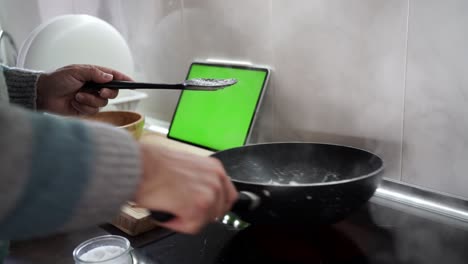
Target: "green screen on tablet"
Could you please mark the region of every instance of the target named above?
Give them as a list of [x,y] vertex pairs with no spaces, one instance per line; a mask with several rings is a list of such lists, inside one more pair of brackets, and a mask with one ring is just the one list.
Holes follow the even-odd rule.
[[167,137],[216,151],[241,146],[245,144],[248,138],[257,109],[260,104],[264,89],[269,76],[269,71],[265,68],[202,63],[192,63],[188,73],[187,79],[200,78],[217,78],[222,79],[235,78],[238,82],[234,85],[215,91],[193,91],[185,90],[181,93]]

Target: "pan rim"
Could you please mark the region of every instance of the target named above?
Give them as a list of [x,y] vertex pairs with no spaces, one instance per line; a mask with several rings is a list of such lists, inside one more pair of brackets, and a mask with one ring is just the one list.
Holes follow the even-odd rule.
[[215,155],[219,153],[227,152],[231,150],[239,149],[251,146],[272,145],[287,144],[285,145],[296,144],[305,144],[324,145],[340,147],[343,147],[360,151],[367,153],[379,159],[382,165],[376,170],[358,177],[336,181],[329,182],[311,183],[302,184],[300,183],[292,185],[293,184],[282,184],[284,183],[273,184],[254,182],[238,180],[231,178],[232,182],[268,187],[301,187],[322,186],[335,185],[352,182],[358,181],[376,176],[378,176],[384,169],[384,162],[382,158],[378,155],[374,153],[364,149],[347,145],[319,142],[312,142],[290,141],[287,142],[283,141],[278,142],[274,142],[258,143],[250,144],[219,151],[214,153],[210,156],[217,158]]

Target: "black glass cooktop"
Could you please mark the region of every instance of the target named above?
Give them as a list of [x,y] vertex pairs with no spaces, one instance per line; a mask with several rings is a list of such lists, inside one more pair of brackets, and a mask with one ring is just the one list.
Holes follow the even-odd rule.
[[[244,225],[231,218],[226,224],[218,223],[211,224],[197,236],[175,234],[163,229],[157,229],[135,237],[127,237],[135,249],[138,263],[183,264],[228,264],[271,263],[312,264],[316,263],[329,264],[468,264],[468,227],[466,210],[445,210],[445,214],[415,208],[400,202],[393,202],[389,199],[374,196],[368,204],[344,220],[333,225],[325,226],[308,225],[297,222],[287,225]],[[125,236],[124,233],[109,225],[102,226],[32,241],[15,241],[11,243],[10,254],[5,263],[17,264],[22,263],[73,263],[72,251],[80,243],[90,238],[111,233]],[[418,196],[426,203],[430,202],[429,197]],[[464,201],[457,200],[455,204],[459,205]],[[416,190],[411,190],[414,196]]]
[[245,228],[235,228],[231,225],[216,223],[209,226],[197,236],[175,234],[139,248],[139,253],[143,254],[156,263],[193,264],[226,263],[246,264],[253,263],[290,263],[295,264],[310,263],[333,264],[362,263],[370,264],[431,263],[464,264],[468,263],[468,228],[464,223],[411,209],[394,208],[370,201],[366,206],[343,221],[330,226],[310,226],[302,224],[278,225],[251,225]]

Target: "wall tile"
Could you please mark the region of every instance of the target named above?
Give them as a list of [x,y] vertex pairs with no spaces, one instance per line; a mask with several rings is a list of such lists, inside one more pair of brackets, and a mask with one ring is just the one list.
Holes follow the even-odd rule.
[[78,14],[86,14],[98,17],[103,20],[111,24],[119,30],[123,35],[122,28],[121,22],[122,6],[121,1],[107,0],[73,0],[73,13]]
[[62,15],[66,14],[70,14],[73,13],[73,4],[72,0],[37,0],[39,8],[39,12],[43,22],[51,18]]
[[[205,60],[209,58],[243,61],[249,61],[255,64],[273,67],[273,46],[271,42],[272,35],[271,10],[271,0],[258,0],[254,1],[244,0],[233,1],[227,0],[184,0],[184,21],[186,39],[190,60]],[[260,109],[257,121],[254,127],[251,142],[272,141],[271,115],[267,114],[272,110],[271,94],[267,93]]]
[[0,0],[0,24],[2,28],[10,33],[16,43],[18,50],[29,35],[29,33],[42,23],[59,15],[69,14],[73,12],[72,0],[37,0],[33,1],[27,0]]
[[468,76],[466,72],[468,65],[468,32],[466,28],[468,21],[468,2],[461,0],[438,1],[434,0],[412,0],[410,7],[408,54],[407,89],[405,100],[404,142],[402,179],[410,183],[468,198],[468,165],[466,161],[468,156]]
[[271,87],[274,92],[273,98],[274,140],[321,141],[350,145],[370,150],[382,156],[386,163],[386,177],[399,179],[401,167],[401,148],[406,32],[408,5],[407,1],[386,1],[382,0],[340,1],[289,1],[273,0],[273,35],[275,66],[275,77]]
[[189,48],[190,55],[194,59],[198,59],[217,58],[235,60],[247,60],[259,64],[271,64],[272,60],[271,29],[271,9],[270,0],[259,0],[255,1],[243,0],[236,1],[224,0],[184,0],[184,22],[186,30],[186,38]]
[[[122,7],[122,24],[126,26],[126,33],[127,39],[134,55],[137,72],[135,78],[141,81],[176,83],[183,81],[185,77],[189,64],[187,49],[187,43],[184,37],[184,30],[182,21],[182,4],[181,0],[146,0],[137,2],[121,1]],[[158,91],[152,90],[144,90],[150,97],[142,102],[140,110],[146,114],[162,120],[170,121],[180,93],[177,91],[162,90]]]

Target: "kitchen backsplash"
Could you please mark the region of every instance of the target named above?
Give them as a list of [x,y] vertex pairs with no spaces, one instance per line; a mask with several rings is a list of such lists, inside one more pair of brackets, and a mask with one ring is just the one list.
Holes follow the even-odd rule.
[[[184,78],[191,61],[212,58],[250,61],[256,64],[269,65],[274,72],[254,132],[253,142],[280,141],[322,141],[350,145],[367,149],[380,154],[386,162],[386,177],[468,199],[468,124],[468,48],[468,15],[468,2],[463,0],[312,0],[141,0],[137,1],[111,0],[0,0],[0,25],[12,34],[18,44],[24,41],[30,31],[40,23],[60,14],[85,13],[100,17],[114,25],[127,40],[133,53],[137,70],[134,77],[143,81],[178,82]],[[170,122],[178,97],[178,91],[146,91],[151,96],[142,102],[139,110],[152,117]]]

